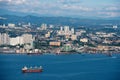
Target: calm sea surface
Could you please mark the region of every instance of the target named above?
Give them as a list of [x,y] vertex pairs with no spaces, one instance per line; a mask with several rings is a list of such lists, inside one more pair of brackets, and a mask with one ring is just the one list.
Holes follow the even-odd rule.
[[[120,54],[114,54],[113,57],[109,57],[105,55],[101,54],[86,54],[82,55],[78,54],[64,55],[38,55],[40,56],[34,55],[29,55],[11,54],[0,54],[0,80],[120,80]],[[43,66],[44,70],[42,73],[22,73],[21,70],[25,65],[30,67],[31,66]]]

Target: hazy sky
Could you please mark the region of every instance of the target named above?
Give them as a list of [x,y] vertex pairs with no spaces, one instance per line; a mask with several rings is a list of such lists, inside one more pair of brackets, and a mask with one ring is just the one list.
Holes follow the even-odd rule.
[[120,5],[120,0],[0,0],[0,8],[9,10],[13,11],[29,13],[34,13],[42,15],[46,15],[61,16],[82,16],[95,17],[93,16],[98,17],[116,17],[120,16],[120,8],[119,3]]

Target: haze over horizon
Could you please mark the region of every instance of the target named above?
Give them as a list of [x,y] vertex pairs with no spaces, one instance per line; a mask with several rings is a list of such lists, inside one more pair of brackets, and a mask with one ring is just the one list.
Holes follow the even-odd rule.
[[29,15],[30,14],[46,15],[57,16],[69,16],[73,17],[76,16],[81,17],[79,16],[88,17],[100,17],[105,18],[116,17],[120,17],[120,7],[119,3],[120,4],[119,0],[101,0],[95,1],[97,0],[0,0],[0,9],[12,11],[17,12],[25,13]]

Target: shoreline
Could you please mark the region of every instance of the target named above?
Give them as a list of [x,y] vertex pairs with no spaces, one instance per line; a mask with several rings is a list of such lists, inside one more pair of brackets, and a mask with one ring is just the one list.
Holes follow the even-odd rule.
[[83,52],[84,53],[80,52],[82,53],[76,52],[67,52],[55,53],[12,53],[0,52],[0,54],[9,54],[7,55],[13,54],[18,55],[16,54],[21,55],[65,55],[78,54],[82,55],[85,54],[102,54],[109,55],[116,54],[120,54],[119,52],[109,53],[95,53]]

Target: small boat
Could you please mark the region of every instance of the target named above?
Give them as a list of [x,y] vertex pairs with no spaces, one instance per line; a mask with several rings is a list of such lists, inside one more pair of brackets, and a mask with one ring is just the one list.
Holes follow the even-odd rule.
[[22,72],[24,73],[28,73],[37,72],[42,72],[43,70],[42,66],[38,67],[36,67],[36,66],[32,68],[32,67],[29,68],[25,66],[22,68]]

